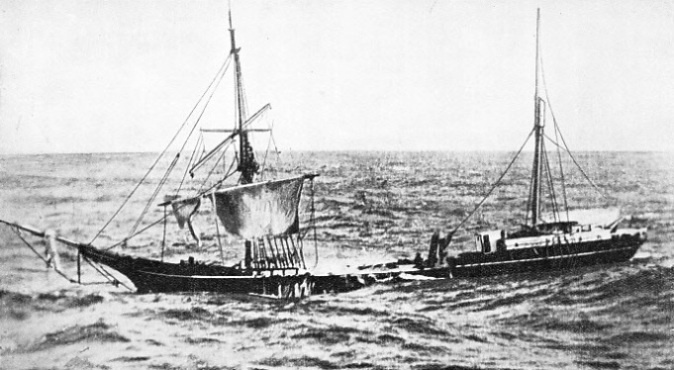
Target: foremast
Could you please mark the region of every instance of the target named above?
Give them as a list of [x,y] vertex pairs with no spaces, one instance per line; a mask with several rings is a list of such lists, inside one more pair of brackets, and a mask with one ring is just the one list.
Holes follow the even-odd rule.
[[229,27],[231,47],[230,53],[233,55],[235,70],[235,86],[237,119],[237,128],[239,137],[238,170],[241,175],[239,182],[242,184],[249,184],[255,181],[255,176],[259,170],[259,165],[256,160],[253,149],[248,139],[248,132],[243,128],[247,120],[247,114],[245,100],[245,92],[243,88],[240,58],[239,55],[240,48],[236,48],[235,35],[235,31],[232,24],[231,8],[228,13],[229,21]]

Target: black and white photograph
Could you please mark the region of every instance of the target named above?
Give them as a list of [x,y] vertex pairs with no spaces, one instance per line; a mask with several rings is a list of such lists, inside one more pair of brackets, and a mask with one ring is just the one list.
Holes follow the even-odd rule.
[[674,369],[674,1],[412,0],[0,0],[0,369],[200,369],[374,369],[378,370],[635,369]]

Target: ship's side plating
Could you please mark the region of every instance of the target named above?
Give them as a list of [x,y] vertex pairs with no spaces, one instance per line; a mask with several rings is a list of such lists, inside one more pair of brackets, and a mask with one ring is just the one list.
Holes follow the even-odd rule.
[[[610,263],[624,262],[633,257],[636,252],[646,239],[646,228],[640,229],[620,229],[608,234],[599,235],[594,239],[571,234],[547,235],[535,237],[507,239],[513,247],[500,250],[479,251],[462,253],[454,257],[448,257],[442,266],[421,269],[410,274],[420,275],[438,278],[457,277],[480,277],[523,272],[541,272]],[[518,246],[519,242],[528,242],[524,247]]]

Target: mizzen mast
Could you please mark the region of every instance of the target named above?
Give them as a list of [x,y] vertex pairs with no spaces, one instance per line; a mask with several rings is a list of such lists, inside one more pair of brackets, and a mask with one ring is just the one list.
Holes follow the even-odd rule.
[[541,202],[541,178],[543,147],[544,121],[545,111],[545,104],[543,100],[539,95],[539,63],[540,59],[539,52],[539,38],[540,16],[540,8],[537,12],[536,39],[535,96],[535,113],[534,120],[535,142],[534,156],[532,174],[532,181],[530,199],[530,204],[531,226],[535,228],[540,216]]

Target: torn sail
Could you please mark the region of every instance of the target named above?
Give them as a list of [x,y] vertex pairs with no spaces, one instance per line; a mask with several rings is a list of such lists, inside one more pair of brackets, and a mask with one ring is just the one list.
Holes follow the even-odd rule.
[[200,198],[190,198],[177,200],[178,198],[177,196],[173,196],[167,195],[165,198],[165,202],[171,202],[173,213],[178,223],[180,229],[184,228],[186,222],[190,222],[193,215],[198,211],[200,204]]
[[276,235],[297,232],[299,224],[298,208],[305,176],[296,178],[258,183],[217,191],[213,195],[216,212],[228,233],[249,239],[270,235]]

